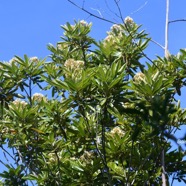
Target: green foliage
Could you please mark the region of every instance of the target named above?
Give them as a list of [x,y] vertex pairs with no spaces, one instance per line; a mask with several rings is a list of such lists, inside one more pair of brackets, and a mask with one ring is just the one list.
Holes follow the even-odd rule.
[[[170,151],[171,145],[170,140],[177,141],[173,133],[186,123],[186,112],[175,99],[176,93],[181,94],[182,89],[185,85],[186,75],[185,71],[186,67],[186,50],[180,50],[180,54],[166,58],[158,57],[153,64],[142,64],[143,50],[147,47],[149,39],[147,34],[143,31],[139,31],[140,27],[133,22],[122,25],[113,25],[107,36],[104,40],[97,42],[88,35],[92,25],[80,20],[73,25],[68,23],[62,27],[64,31],[64,35],[55,47],[51,43],[48,47],[51,52],[51,63],[24,55],[24,59],[17,56],[10,62],[1,62],[0,81],[1,120],[0,147],[5,150],[4,145],[13,150],[12,156],[7,150],[7,154],[17,164],[16,169],[7,164],[7,170],[0,174],[3,179],[3,185],[27,185],[28,180],[40,186],[61,185],[67,186],[90,185],[162,185],[161,177],[162,169],[161,154],[164,149],[165,155],[165,169],[167,173],[167,177],[172,176],[180,181],[185,181],[185,171],[186,163],[183,159],[184,154],[180,146],[175,151]],[[35,91],[36,85],[45,94],[52,95],[47,97]]]

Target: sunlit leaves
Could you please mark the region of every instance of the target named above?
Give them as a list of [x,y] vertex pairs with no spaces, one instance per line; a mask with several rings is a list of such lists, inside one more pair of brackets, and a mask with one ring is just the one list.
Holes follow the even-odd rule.
[[[52,61],[46,62],[35,57],[30,58],[25,55],[23,59],[17,56],[9,63],[1,62],[2,68],[0,74],[1,124],[0,129],[1,149],[6,142],[8,148],[14,149],[12,159],[16,162],[17,168],[6,166],[8,170],[0,175],[5,178],[5,183],[10,183],[12,178],[23,183],[28,179],[41,186],[58,185],[109,185],[144,185],[148,184],[161,185],[161,152],[163,147],[166,153],[166,170],[170,176],[176,172],[176,179],[184,181],[185,167],[184,154],[180,151],[169,151],[171,146],[167,139],[177,142],[173,132],[186,122],[186,111],[174,100],[176,92],[181,95],[181,89],[185,84],[185,66],[186,54],[185,50],[181,50],[179,55],[162,58],[158,57],[154,64],[141,64],[142,52],[147,46],[149,39],[144,31],[140,31],[140,27],[129,19],[126,25],[114,25],[104,40],[96,42],[89,35],[92,25],[80,20],[73,25],[69,23],[62,27],[64,31],[64,37],[57,43],[56,47],[50,44],[48,47],[51,52]],[[45,94],[35,93],[36,84]]]

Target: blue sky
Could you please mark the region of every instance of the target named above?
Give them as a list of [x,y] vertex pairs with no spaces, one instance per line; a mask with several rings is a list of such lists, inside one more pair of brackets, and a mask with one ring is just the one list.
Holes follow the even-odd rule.
[[[67,22],[73,23],[73,20],[79,20],[83,19],[93,24],[91,36],[99,40],[104,38],[111,25],[94,18],[83,12],[75,7],[66,0],[34,0],[30,1],[20,0],[0,0],[0,61],[8,61],[15,55],[22,57],[26,53],[29,57],[36,56],[43,59],[51,53],[47,49],[47,44],[51,43],[55,45],[56,42],[60,40],[60,36],[62,36],[62,29],[59,27]],[[123,17],[131,16],[136,23],[144,25],[141,27],[146,30],[154,40],[164,45],[165,6],[165,1],[159,0],[120,0],[120,5]],[[169,40],[169,49],[172,54],[177,54],[180,48],[186,48],[186,40],[185,36],[186,30],[186,22],[178,22],[170,25]],[[113,21],[122,22],[107,8],[109,6],[112,11],[116,11],[116,8],[113,3],[113,0],[106,0],[110,5],[105,5],[105,0],[85,0],[85,8],[98,16],[100,15]],[[186,5],[186,0],[170,1],[170,20],[173,20],[182,18],[186,18],[186,13],[185,9]],[[151,42],[146,52],[150,58],[155,59],[155,55],[164,56],[164,51],[156,45]],[[182,106],[186,107],[186,102],[184,99],[186,92],[185,89],[181,97],[178,98],[182,100]],[[186,127],[182,127],[181,131],[177,133],[178,137],[186,131]],[[73,0],[81,6],[83,1],[84,0]]]

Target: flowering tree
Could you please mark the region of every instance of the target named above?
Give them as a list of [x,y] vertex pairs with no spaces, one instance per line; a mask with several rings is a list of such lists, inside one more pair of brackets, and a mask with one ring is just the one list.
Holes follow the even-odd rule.
[[[149,41],[148,35],[128,16],[122,24],[113,25],[104,40],[97,41],[89,36],[92,24],[84,21],[77,22],[73,25],[68,23],[62,27],[64,31],[64,37],[55,46],[51,45],[47,46],[51,52],[51,62],[46,62],[37,58],[30,58],[26,55],[23,59],[17,56],[9,62],[1,62],[0,80],[1,90],[0,124],[1,131],[0,136],[1,142],[0,147],[4,152],[6,159],[11,158],[11,162],[0,161],[8,169],[0,174],[3,179],[1,185],[26,185],[30,184],[43,186],[60,185],[137,185],[162,185],[162,171],[166,171],[166,184],[172,176],[171,184],[175,180],[186,182],[185,175],[185,169],[186,163],[183,159],[184,153],[179,145],[177,150],[170,151],[171,146],[170,139],[175,141],[174,132],[186,122],[186,111],[180,107],[180,103],[175,100],[176,93],[181,94],[181,88],[185,86],[186,70],[186,51],[181,49],[178,55],[170,55],[165,58],[159,57],[151,63],[142,64],[140,59],[144,58],[143,52]],[[36,86],[41,89],[43,94],[34,92]],[[5,149],[12,149],[11,153]],[[162,151],[166,153],[162,157]]]

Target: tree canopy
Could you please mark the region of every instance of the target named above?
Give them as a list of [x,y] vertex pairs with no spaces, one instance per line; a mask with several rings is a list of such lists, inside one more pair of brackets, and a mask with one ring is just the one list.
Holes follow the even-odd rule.
[[[186,123],[186,110],[180,106],[180,102],[175,98],[176,94],[181,95],[182,89],[186,84],[186,50],[182,49],[177,55],[171,55],[164,57],[158,57],[154,61],[149,61],[143,51],[148,47],[149,35],[128,16],[122,24],[114,24],[103,40],[97,41],[90,36],[92,24],[85,21],[76,21],[72,26],[69,22],[61,28],[65,31],[60,41],[54,46],[49,44],[48,48],[51,52],[50,61],[26,56],[22,58],[16,55],[10,62],[1,62],[0,79],[0,118],[0,138],[1,142],[0,146],[13,163],[7,163],[0,160],[0,163],[8,168],[0,174],[3,179],[1,185],[37,185],[41,186],[62,185],[67,186],[100,185],[162,185],[162,171],[166,176],[167,185],[171,185],[174,180],[186,182],[186,163],[184,159],[185,153],[173,133]],[[178,144],[177,150],[171,150],[171,140]],[[34,90],[42,89],[42,94]],[[12,149],[12,154],[5,148]]]

